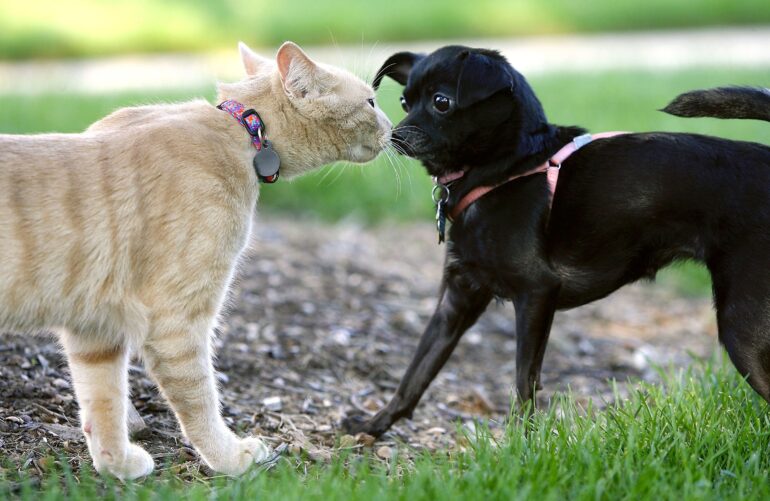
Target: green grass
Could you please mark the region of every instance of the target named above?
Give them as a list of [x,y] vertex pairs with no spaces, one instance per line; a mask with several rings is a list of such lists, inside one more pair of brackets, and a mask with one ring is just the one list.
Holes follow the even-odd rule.
[[40,0],[34,2],[0,1],[0,59],[38,57],[86,56],[133,52],[198,50],[224,46],[230,48],[238,38],[256,45],[274,45],[288,39],[303,43],[340,43],[369,44],[391,40],[472,37],[506,37],[539,34],[672,28],[722,25],[757,24],[770,22],[770,3],[764,0],[649,0],[642,2],[603,0],[476,0],[472,2],[447,2],[443,0],[392,0],[385,2],[370,0],[349,1],[345,0],[283,0],[279,3],[248,0],[170,0],[163,2],[155,0],[70,0],[66,1]]
[[530,424],[513,418],[502,436],[495,439],[482,427],[478,435],[470,436],[468,449],[418,455],[413,463],[400,458],[385,466],[372,460],[371,452],[360,456],[340,455],[329,465],[298,466],[297,458],[291,458],[269,473],[251,473],[237,479],[199,480],[188,486],[168,472],[141,481],[122,485],[85,473],[75,480],[69,472],[48,474],[40,488],[24,487],[23,476],[10,469],[0,477],[0,498],[16,494],[23,499],[116,499],[127,500],[178,499],[182,492],[187,500],[272,498],[284,500],[385,499],[421,500],[448,499],[628,500],[653,499],[767,499],[770,494],[770,419],[767,404],[750,389],[728,362],[718,360],[680,373],[664,373],[663,385],[641,384],[627,400],[601,411],[578,408],[569,396],[562,396],[548,412],[538,412]]
[[[770,143],[770,124],[757,121],[722,121],[714,119],[682,119],[656,111],[679,93],[690,89],[730,84],[770,85],[767,68],[752,70],[702,69],[674,72],[657,71],[653,72],[631,71],[588,74],[581,73],[540,75],[530,79],[545,108],[550,120],[556,123],[581,125],[593,131],[612,130],[648,131],[653,130],[686,131]],[[405,221],[432,218],[434,209],[430,198],[431,181],[419,164],[406,158],[398,158],[394,164],[384,157],[364,166],[337,165],[327,167],[297,180],[263,187],[260,198],[260,211],[288,213],[307,218],[318,218],[329,221],[352,219],[368,224],[388,220]],[[188,90],[104,95],[0,95],[0,133],[77,132],[118,107],[143,103],[185,100],[199,95],[213,99],[213,90]],[[710,282],[706,270],[691,264],[685,264],[662,271],[660,278],[687,294],[707,294]],[[399,87],[386,79],[377,99],[395,124],[404,115],[398,104]]]

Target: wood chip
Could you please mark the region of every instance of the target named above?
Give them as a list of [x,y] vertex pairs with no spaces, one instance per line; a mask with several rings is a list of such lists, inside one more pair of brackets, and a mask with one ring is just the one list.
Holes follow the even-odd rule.
[[347,434],[340,437],[339,444],[339,449],[343,449],[355,447],[358,443],[355,437]]
[[366,447],[372,447],[376,439],[374,436],[361,432],[356,435],[355,438],[356,442]]

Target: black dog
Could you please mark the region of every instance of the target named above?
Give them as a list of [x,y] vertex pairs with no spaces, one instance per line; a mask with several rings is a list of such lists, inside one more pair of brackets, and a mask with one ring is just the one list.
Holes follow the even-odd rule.
[[[472,190],[480,186],[495,187],[457,215],[450,229],[439,303],[398,390],[388,405],[368,422],[352,416],[342,424],[349,432],[364,432],[378,437],[401,417],[409,417],[428,385],[449,357],[464,332],[477,320],[492,298],[510,299],[515,306],[517,343],[517,392],[522,401],[533,400],[554,312],[592,302],[639,278],[653,278],[659,269],[678,259],[703,261],[711,272],[720,339],[738,369],[761,396],[770,401],[770,148],[763,145],[692,134],[666,133],[631,133],[590,142],[565,160],[554,195],[540,166],[585,130],[549,124],[538,100],[524,78],[497,52],[449,45],[427,56],[405,52],[395,54],[384,64],[375,81],[375,87],[385,75],[405,86],[402,103],[409,114],[393,131],[393,142],[424,164],[428,172],[449,185],[443,209],[450,215]],[[678,115],[770,119],[770,90],[751,88],[727,88],[687,93],[663,110]]]

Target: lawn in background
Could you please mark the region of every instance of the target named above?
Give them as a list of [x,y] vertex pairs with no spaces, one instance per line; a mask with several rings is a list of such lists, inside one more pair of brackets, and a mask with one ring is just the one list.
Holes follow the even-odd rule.
[[[677,118],[657,111],[679,93],[691,89],[730,84],[768,85],[768,69],[753,70],[704,69],[675,72],[646,72],[638,71],[539,75],[530,79],[544,106],[551,122],[568,125],[580,125],[592,131],[615,130],[643,131],[660,130],[695,132],[770,144],[770,123],[755,121]],[[418,163],[402,157],[390,158],[384,155],[368,165],[333,165],[291,182],[282,179],[280,183],[262,187],[259,206],[262,213],[290,213],[298,217],[317,218],[329,221],[351,220],[366,224],[395,220],[406,221],[432,219],[434,209],[430,199],[431,181]],[[0,133],[77,132],[120,106],[183,100],[195,97],[213,98],[213,89],[170,92],[127,93],[112,95],[0,95]],[[660,279],[675,286],[685,294],[708,294],[710,283],[707,272],[700,266],[686,264],[670,268],[661,273]],[[398,101],[401,88],[387,79],[378,94],[378,101],[395,123],[403,117]]]
[[492,499],[521,500],[758,499],[770,499],[770,417],[767,404],[757,396],[724,359],[683,371],[663,374],[663,385],[641,384],[628,398],[602,411],[578,408],[568,395],[560,397],[548,411],[536,413],[530,424],[514,416],[502,436],[493,437],[483,431],[468,434],[465,449],[418,455],[413,463],[397,457],[384,465],[372,459],[371,452],[356,457],[341,451],[331,464],[300,465],[291,457],[271,472],[251,472],[239,478],[202,479],[186,485],[168,469],[147,479],[123,484],[84,473],[76,479],[68,472],[47,471],[42,486],[30,487],[12,466],[0,470],[0,499],[18,496],[22,499],[122,500],[183,499],[192,501],[221,499],[234,500],[272,499],[289,500],[443,500]]
[[[565,125],[580,125],[594,132],[612,130],[647,131],[657,130],[693,132],[770,144],[770,123],[749,120],[688,119],[670,116],[658,111],[679,93],[691,89],[730,84],[770,85],[770,68],[752,70],[705,69],[676,72],[646,72],[636,71],[538,75],[530,80],[552,122]],[[365,165],[336,164],[288,183],[284,178],[277,184],[262,187],[260,198],[260,212],[290,212],[296,215],[333,221],[352,219],[370,223],[386,220],[428,219],[434,215],[430,197],[431,181],[419,163],[404,157],[391,158],[383,154],[375,161]],[[57,94],[35,95],[0,95],[0,133],[77,132],[119,107],[131,105],[181,101],[196,97],[214,100],[213,89],[203,89],[98,95]],[[399,106],[400,87],[386,78],[378,94],[378,102],[395,124],[405,115]]]
[[0,1],[0,59],[87,56],[134,52],[194,51],[231,46],[235,37],[255,45],[275,46],[288,39],[303,43],[325,44],[340,43],[370,45],[378,42],[398,40],[500,37],[542,34],[758,24],[770,22],[770,3],[765,0],[648,0],[641,2],[606,0],[477,0],[470,2],[435,0],[390,0],[386,2],[371,0],[283,0],[279,2],[264,0],[159,1],[155,0],[39,0],[28,2]]

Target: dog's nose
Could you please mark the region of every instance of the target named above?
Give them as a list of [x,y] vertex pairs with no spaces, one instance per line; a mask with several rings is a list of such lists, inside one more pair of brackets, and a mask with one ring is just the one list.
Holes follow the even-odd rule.
[[397,129],[393,130],[391,134],[391,142],[397,151],[403,154],[408,156],[412,156],[413,151],[410,147],[406,137],[405,137],[404,133]]

